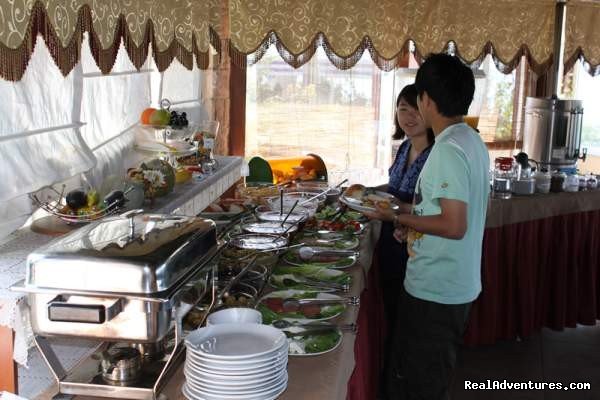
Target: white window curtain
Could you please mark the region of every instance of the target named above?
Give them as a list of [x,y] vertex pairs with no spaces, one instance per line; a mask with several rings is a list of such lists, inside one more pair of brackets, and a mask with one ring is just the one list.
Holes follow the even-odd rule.
[[48,185],[59,182],[89,169],[95,164],[94,156],[82,139],[79,129],[79,107],[77,94],[80,90],[80,69],[73,70],[67,77],[63,77],[52,60],[44,42],[40,38],[37,42],[30,64],[22,80],[17,82],[0,81],[0,163],[0,237],[4,236],[23,223],[31,211],[31,206],[27,194]]
[[86,143],[92,150],[97,160],[96,166],[85,174],[88,184],[94,187],[99,188],[105,178],[111,175],[124,175],[127,168],[138,161],[139,156],[133,151],[134,135],[134,130],[140,115],[144,109],[150,106],[151,92],[151,75],[157,71],[150,56],[145,65],[138,72],[129,59],[122,43],[113,68],[110,75],[102,75],[92,57],[89,46],[84,45],[82,49],[81,63],[83,72],[83,83],[81,109],[82,119],[87,123],[82,128],[82,135]]
[[[110,75],[102,75],[93,60],[87,40],[82,41],[81,61],[67,77],[63,77],[54,64],[43,40],[39,38],[28,68],[22,80],[17,82],[0,81],[0,176],[0,239],[23,224],[32,212],[32,205],[27,195],[49,185],[55,185],[68,181],[70,186],[88,184],[98,189],[109,175],[125,176],[127,168],[137,165],[141,159],[149,156],[135,152],[133,144],[141,112],[152,104],[156,107],[160,98],[167,98],[173,102],[173,109],[187,112],[190,122],[206,119],[205,109],[202,105],[202,89],[203,72],[196,67],[191,72],[175,61],[165,72],[159,73],[150,55],[145,65],[138,71],[133,67],[122,44]],[[80,176],[86,181],[80,183]]]
[[165,98],[172,102],[172,109],[179,111],[186,112],[188,121],[194,123],[208,119],[205,106],[203,107],[202,91],[201,90],[205,76],[205,71],[198,69],[195,62],[193,70],[188,70],[175,59],[166,71],[162,73],[160,89],[155,100],[157,104],[159,100]]

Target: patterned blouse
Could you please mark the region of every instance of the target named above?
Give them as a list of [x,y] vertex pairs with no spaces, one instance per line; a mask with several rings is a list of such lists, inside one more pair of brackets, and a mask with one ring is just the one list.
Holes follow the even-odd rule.
[[431,145],[422,151],[410,166],[407,166],[411,145],[410,140],[406,140],[400,145],[393,164],[389,169],[389,177],[388,192],[404,202],[412,203],[416,184],[420,173],[428,157],[432,147]]

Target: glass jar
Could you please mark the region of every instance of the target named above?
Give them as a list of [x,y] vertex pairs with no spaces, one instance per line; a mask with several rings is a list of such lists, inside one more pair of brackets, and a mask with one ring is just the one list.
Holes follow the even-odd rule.
[[551,182],[551,175],[549,171],[545,170],[540,170],[535,174],[536,186],[536,192],[546,194],[550,192]]
[[499,157],[495,159],[495,165],[492,188],[492,197],[499,199],[509,199],[512,195],[512,183],[515,178],[515,174],[514,161],[512,157]]
[[587,189],[590,190],[594,190],[598,188],[598,179],[593,175],[589,175],[587,178]]
[[578,175],[578,189],[579,191],[583,191],[587,190],[587,177],[584,175]]
[[579,179],[578,175],[574,174],[570,174],[566,177],[564,189],[567,192],[575,192],[579,191]]
[[565,189],[565,182],[567,177],[565,173],[558,171],[556,171],[552,174],[551,179],[551,184],[550,191],[553,192],[563,192]]

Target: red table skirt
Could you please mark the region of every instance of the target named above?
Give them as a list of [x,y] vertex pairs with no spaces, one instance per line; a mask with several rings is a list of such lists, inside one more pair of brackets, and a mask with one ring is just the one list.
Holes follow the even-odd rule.
[[366,280],[366,287],[361,294],[360,301],[360,307],[357,322],[358,331],[356,337],[354,350],[355,356],[355,367],[347,386],[347,400],[375,400],[378,389],[380,374],[382,369],[385,333],[385,320],[377,259],[377,252],[375,248],[373,261]]
[[492,344],[499,340],[529,336],[544,327],[558,330],[578,324],[594,325],[600,317],[600,210],[577,213],[486,229],[483,246],[482,275],[482,293],[473,305],[467,330],[464,338],[466,345]]
[[[594,325],[600,317],[600,210],[519,223],[485,230],[483,246],[482,275],[482,293],[472,306],[468,327],[464,336],[465,345],[493,344],[499,340],[527,337],[545,327],[558,330],[578,324]],[[356,366],[349,382],[347,398],[351,400],[376,398],[382,364],[385,324],[377,263],[377,250],[369,272],[366,288],[361,295],[361,305],[358,318],[358,331],[355,344],[355,356]]]

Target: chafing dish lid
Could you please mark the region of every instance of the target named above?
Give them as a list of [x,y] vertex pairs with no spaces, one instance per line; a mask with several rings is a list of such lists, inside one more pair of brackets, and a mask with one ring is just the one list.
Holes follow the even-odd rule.
[[27,261],[26,285],[30,286],[89,291],[101,291],[123,293],[153,293],[166,290],[176,282],[206,254],[216,244],[215,225],[212,221],[195,217],[141,213],[136,215],[112,217],[84,226],[54,241],[30,254]]

